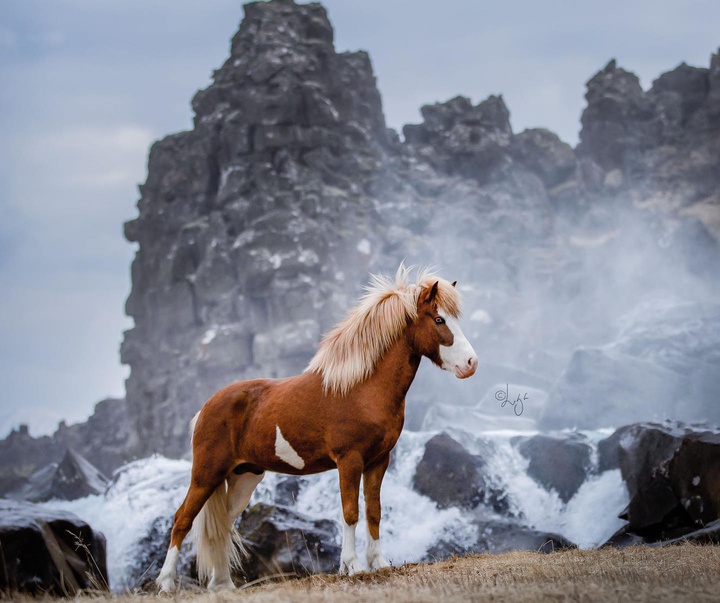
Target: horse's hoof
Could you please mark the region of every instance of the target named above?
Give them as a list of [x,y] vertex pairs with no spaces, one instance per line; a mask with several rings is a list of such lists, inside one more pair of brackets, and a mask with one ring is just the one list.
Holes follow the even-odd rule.
[[339,574],[351,576],[358,573],[364,571],[357,557],[352,557],[347,559],[341,559],[340,565]]
[[172,594],[175,589],[175,583],[174,579],[170,578],[165,578],[157,581],[157,585],[159,589],[159,594]]
[[368,565],[370,570],[373,571],[385,568],[390,567],[390,563],[389,563],[381,556],[377,556],[372,559],[368,560]]

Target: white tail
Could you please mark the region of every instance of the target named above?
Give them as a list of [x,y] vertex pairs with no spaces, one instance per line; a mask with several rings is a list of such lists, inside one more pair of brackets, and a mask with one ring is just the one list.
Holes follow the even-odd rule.
[[[230,517],[231,502],[228,495],[228,485],[226,480],[212,494],[194,520],[193,527],[196,536],[197,554],[197,567],[200,580],[206,582],[212,578],[214,571],[216,579],[219,573],[226,574],[229,579],[229,569],[241,567],[242,556],[247,556],[246,550],[234,526],[234,518]],[[194,438],[195,427],[200,414],[199,411],[190,422],[190,428],[191,438]]]
[[213,576],[213,570],[225,573],[219,568],[237,568],[241,566],[242,556],[247,555],[246,551],[230,517],[230,502],[228,498],[227,485],[225,482],[217,488],[205,504],[196,518],[194,524],[196,534],[198,575],[201,581],[209,581]]

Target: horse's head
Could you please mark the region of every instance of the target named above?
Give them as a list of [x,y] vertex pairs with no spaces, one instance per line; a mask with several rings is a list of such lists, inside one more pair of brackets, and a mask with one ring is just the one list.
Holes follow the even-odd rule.
[[458,319],[459,309],[459,296],[455,288],[455,284],[442,280],[434,279],[421,285],[422,289],[418,297],[417,319],[410,327],[408,332],[412,345],[417,353],[427,357],[435,364],[444,370],[452,372],[459,378],[463,379],[474,375],[478,365],[477,355],[461,330]]

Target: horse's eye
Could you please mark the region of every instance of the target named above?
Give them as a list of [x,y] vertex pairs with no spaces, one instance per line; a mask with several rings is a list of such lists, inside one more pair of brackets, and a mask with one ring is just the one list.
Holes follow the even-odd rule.
[[445,324],[445,322],[444,318],[440,317],[436,317],[435,320],[436,324],[440,325]]

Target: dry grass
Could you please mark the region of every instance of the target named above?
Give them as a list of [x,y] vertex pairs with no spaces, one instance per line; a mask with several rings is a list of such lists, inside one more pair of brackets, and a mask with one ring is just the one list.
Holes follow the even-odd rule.
[[[477,555],[434,563],[413,564],[350,577],[320,575],[298,580],[284,578],[274,583],[261,584],[230,592],[211,593],[186,590],[158,600],[200,603],[262,603],[269,602],[318,603],[347,603],[370,601],[374,603],[497,602],[563,602],[567,601],[602,602],[611,601],[656,603],[664,601],[720,602],[720,546],[684,544],[662,548],[637,547],[620,550],[607,548],[593,551],[566,550],[548,554],[516,552],[499,555]],[[78,599],[95,603],[139,603],[156,599],[154,595],[87,595]]]

